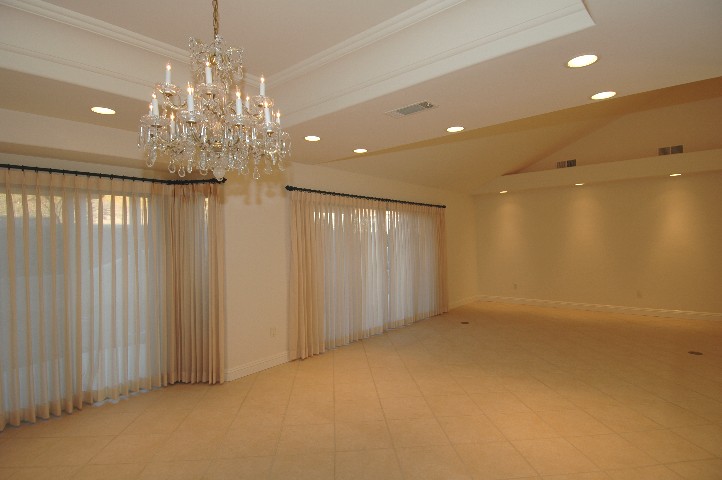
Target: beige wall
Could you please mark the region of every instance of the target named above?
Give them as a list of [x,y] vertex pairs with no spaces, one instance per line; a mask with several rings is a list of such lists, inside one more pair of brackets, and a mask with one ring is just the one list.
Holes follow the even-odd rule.
[[[300,187],[447,205],[446,213],[448,246],[450,302],[453,307],[473,300],[476,294],[476,243],[473,198],[469,196],[365,176],[322,167],[295,164],[286,173],[285,177],[275,176],[257,183],[251,183],[245,178],[232,177],[224,187],[226,228],[227,288],[227,364],[230,378],[235,378],[285,361],[287,350],[290,233],[289,201],[284,186],[288,184]],[[271,329],[277,333],[272,337]]]
[[483,295],[550,301],[656,309],[720,313],[722,308],[722,171],[715,171],[674,177],[668,176],[573,186],[476,196],[479,274],[479,292]]

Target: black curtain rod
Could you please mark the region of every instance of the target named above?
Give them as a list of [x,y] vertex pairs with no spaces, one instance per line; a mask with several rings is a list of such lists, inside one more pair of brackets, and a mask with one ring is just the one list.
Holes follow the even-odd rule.
[[291,191],[300,191],[312,193],[317,193],[327,195],[355,198],[388,202],[404,204],[424,206],[439,208],[446,208],[446,205],[439,205],[408,201],[384,198],[366,196],[342,193],[310,189],[286,185],[286,190]]
[[0,168],[23,170],[29,170],[37,172],[57,173],[64,174],[77,175],[115,179],[146,182],[157,183],[169,185],[180,185],[210,183],[226,183],[226,177],[219,181],[213,179],[191,180],[168,180],[118,175],[101,173],[77,171],[71,170],[37,167],[6,164],[0,164]]

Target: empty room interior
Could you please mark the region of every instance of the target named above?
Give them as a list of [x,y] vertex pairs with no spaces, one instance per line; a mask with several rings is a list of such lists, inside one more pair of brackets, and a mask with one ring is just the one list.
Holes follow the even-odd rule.
[[185,1],[0,0],[0,479],[370,479],[721,480],[722,474],[722,3],[718,0],[537,0]]

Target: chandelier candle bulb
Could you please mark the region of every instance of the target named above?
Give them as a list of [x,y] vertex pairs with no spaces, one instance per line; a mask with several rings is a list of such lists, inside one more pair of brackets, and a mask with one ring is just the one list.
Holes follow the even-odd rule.
[[188,89],[187,90],[188,94],[187,99],[187,106],[188,112],[193,112],[194,110],[194,102],[193,98],[194,88],[189,85]]
[[175,137],[175,119],[174,114],[171,114],[170,121],[170,135],[171,137]]
[[248,96],[246,96],[245,103],[245,107],[247,111],[250,107],[250,97]]
[[264,109],[265,122],[268,126],[271,122],[271,119],[270,108],[266,106]]
[[171,65],[169,62],[166,66],[165,78],[165,82],[166,84],[170,84],[171,82]]
[[213,75],[211,72],[211,64],[210,62],[206,62],[206,83],[210,86],[213,82]]
[[209,85],[213,83],[212,80],[212,75],[209,62],[206,62],[205,73],[205,83]]
[[276,122],[279,127],[280,127],[280,115],[281,117],[280,111],[277,111],[276,114]]
[[260,96],[265,96],[265,80],[262,74],[260,81]]
[[152,113],[154,116],[158,116],[159,114],[158,101],[156,96],[154,92],[152,95],[152,104],[151,102],[152,108]]
[[236,108],[236,114],[239,115],[242,113],[241,98],[241,92],[237,88],[236,93],[236,100],[235,104]]

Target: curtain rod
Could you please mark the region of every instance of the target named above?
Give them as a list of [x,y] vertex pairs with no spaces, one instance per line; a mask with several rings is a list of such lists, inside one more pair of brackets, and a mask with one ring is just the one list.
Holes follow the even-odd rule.
[[286,185],[286,190],[291,191],[298,191],[328,195],[363,199],[405,204],[431,207],[438,208],[446,208],[446,205],[439,205],[408,201],[384,198],[350,194],[326,191],[310,189]]
[[67,174],[116,179],[156,183],[171,185],[201,184],[204,183],[226,183],[226,177],[219,181],[213,179],[191,180],[167,180],[129,176],[79,171],[70,170],[28,166],[5,164],[0,164],[0,168],[23,170],[31,170],[37,172],[41,172]]

